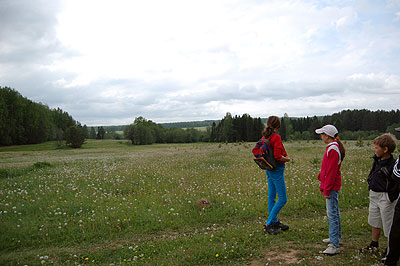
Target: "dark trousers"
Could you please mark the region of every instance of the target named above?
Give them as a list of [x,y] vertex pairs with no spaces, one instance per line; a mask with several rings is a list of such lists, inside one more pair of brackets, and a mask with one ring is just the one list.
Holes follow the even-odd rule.
[[399,199],[395,207],[395,211],[392,225],[389,237],[389,242],[388,253],[386,257],[385,265],[393,265],[393,266],[397,265],[400,255],[400,201]]

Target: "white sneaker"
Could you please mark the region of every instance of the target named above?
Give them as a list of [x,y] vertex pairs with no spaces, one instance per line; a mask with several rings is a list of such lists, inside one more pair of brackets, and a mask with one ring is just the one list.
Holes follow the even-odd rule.
[[335,255],[340,253],[340,249],[337,247],[336,247],[331,243],[329,243],[327,249],[322,252],[323,254],[328,255]]
[[[331,243],[330,238],[325,238],[327,239],[323,239],[322,242],[325,243]],[[339,244],[342,245],[343,244],[343,240],[341,237],[339,240]]]

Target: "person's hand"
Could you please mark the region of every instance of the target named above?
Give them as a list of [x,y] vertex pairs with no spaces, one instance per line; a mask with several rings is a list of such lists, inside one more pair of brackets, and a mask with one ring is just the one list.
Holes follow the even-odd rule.
[[330,195],[328,196],[323,193],[323,191],[320,191],[320,194],[324,196],[326,199],[330,199]]

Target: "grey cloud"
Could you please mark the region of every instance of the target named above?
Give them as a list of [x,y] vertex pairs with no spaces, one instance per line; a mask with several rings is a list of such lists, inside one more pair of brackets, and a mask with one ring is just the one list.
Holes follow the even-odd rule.
[[[235,104],[249,103],[247,112],[251,114],[254,104],[264,98],[280,104],[290,102],[288,109],[281,111],[300,116],[315,115],[323,115],[349,108],[399,108],[393,99],[400,94],[398,59],[398,45],[400,36],[398,28],[390,27],[365,24],[361,34],[354,35],[360,28],[340,34],[343,40],[332,37],[330,31],[327,37],[332,38],[332,42],[339,41],[332,51],[319,50],[315,53],[311,48],[302,64],[287,66],[276,64],[243,68],[239,59],[229,46],[222,44],[206,51],[205,54],[225,54],[232,66],[223,75],[204,78],[192,88],[172,80],[160,80],[146,81],[138,78],[116,79],[100,79],[85,85],[71,87],[65,86],[77,78],[77,74],[63,71],[51,71],[44,67],[51,65],[53,60],[78,56],[76,52],[65,48],[57,41],[55,29],[57,22],[57,14],[63,4],[59,1],[35,0],[0,0],[0,85],[13,87],[32,100],[44,103],[53,108],[59,107],[71,114],[77,120],[86,125],[106,125],[131,123],[136,116],[143,116],[156,122],[214,119],[221,119],[226,111],[235,112]],[[369,79],[367,74],[348,79],[349,73],[392,73],[395,78],[375,76]],[[388,100],[375,99],[377,89],[381,95],[391,95]],[[315,47],[325,47],[322,40],[316,45],[317,40],[313,40]],[[229,110],[217,109],[218,105],[227,105]],[[65,80],[65,84],[57,84],[58,80]],[[365,54],[357,54],[365,48]],[[344,1],[335,1],[340,5]],[[336,64],[342,60],[343,64]],[[314,101],[318,96],[318,103]],[[214,103],[217,107],[211,108]],[[294,100],[299,100],[295,105]]]
[[280,100],[301,98],[324,95],[333,95],[344,92],[346,88],[346,84],[342,82],[329,82],[325,83],[321,82],[290,82],[286,83],[267,83],[260,86],[250,85],[229,84],[221,86],[216,86],[211,92],[208,90],[197,92],[189,95],[185,95],[176,99],[183,102],[198,103],[206,103],[212,101],[222,101],[237,100],[241,101],[246,100],[256,100],[259,98],[267,98],[275,100]]
[[60,1],[56,1],[36,0],[32,1],[16,0],[0,0],[0,70],[1,86],[8,86],[16,89],[23,95],[35,101],[43,102],[51,105],[58,102],[59,97],[65,97],[53,83],[61,79],[75,79],[75,74],[51,71],[46,68],[55,60],[67,56],[74,55],[74,51],[68,50],[61,46],[56,37],[55,27],[57,23],[57,14],[61,9],[61,5]]
[[52,1],[38,0],[34,1],[14,0],[2,0],[0,4],[0,34],[1,45],[0,58],[2,64],[7,63],[19,62],[38,63],[43,64],[51,60],[51,56],[61,52],[60,44],[56,41],[56,34],[54,26],[57,22],[56,16],[61,7],[60,2],[56,1]]

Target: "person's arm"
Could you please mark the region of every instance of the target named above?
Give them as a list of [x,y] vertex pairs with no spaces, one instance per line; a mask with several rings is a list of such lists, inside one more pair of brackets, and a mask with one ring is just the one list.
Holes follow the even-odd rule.
[[287,154],[283,152],[284,150],[280,135],[276,134],[275,133],[272,139],[271,137],[271,143],[273,147],[274,158],[278,161],[283,162],[289,162],[290,160],[291,159],[287,156],[284,156]]
[[399,157],[395,163],[393,170],[393,172],[391,176],[396,182],[400,184],[400,154]]

